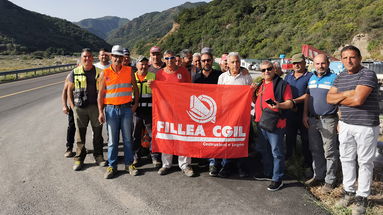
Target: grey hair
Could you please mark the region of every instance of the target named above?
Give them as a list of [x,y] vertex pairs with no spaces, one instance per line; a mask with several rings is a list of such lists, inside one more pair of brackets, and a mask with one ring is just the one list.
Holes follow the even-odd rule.
[[193,59],[195,57],[201,57],[201,54],[199,53],[194,53],[193,55]]
[[230,52],[228,55],[228,57],[234,56],[240,58],[239,53],[237,52]]
[[262,62],[260,65],[260,66],[265,65],[270,65],[274,67],[273,63],[267,60],[263,61]]
[[187,56],[188,54],[192,54],[192,53],[189,49],[186,49],[182,50],[180,54],[181,58],[183,58]]

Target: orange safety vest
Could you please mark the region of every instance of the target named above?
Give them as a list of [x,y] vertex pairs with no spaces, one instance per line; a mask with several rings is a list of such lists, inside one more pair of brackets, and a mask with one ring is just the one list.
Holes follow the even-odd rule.
[[131,76],[132,71],[131,67],[126,66],[122,66],[121,70],[118,73],[113,71],[112,67],[108,67],[108,68],[104,70],[104,76],[106,84],[106,92],[104,100],[104,104],[115,105],[119,105],[131,102],[132,100],[132,95],[133,91],[132,84],[132,74]]

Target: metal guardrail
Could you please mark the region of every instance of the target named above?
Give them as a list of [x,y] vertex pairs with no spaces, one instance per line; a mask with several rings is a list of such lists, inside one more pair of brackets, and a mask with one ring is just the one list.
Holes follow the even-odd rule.
[[[28,69],[16,70],[12,71],[0,72],[0,83],[4,81],[17,80],[21,79],[22,78],[34,77],[40,75],[44,75],[54,73],[71,70],[71,69],[75,68],[76,64],[66,64],[64,65],[60,65],[45,67],[36,68]],[[8,79],[7,80],[7,76],[12,76],[12,78]],[[21,75],[24,74],[24,76]]]

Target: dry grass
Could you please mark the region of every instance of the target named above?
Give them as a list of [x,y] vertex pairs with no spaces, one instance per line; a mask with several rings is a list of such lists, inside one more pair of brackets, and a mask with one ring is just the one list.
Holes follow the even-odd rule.
[[[333,190],[330,194],[324,195],[320,193],[320,187],[312,187],[308,190],[319,200],[321,205],[322,203],[332,214],[341,215],[351,214],[351,209],[347,208],[339,208],[335,207],[335,203],[338,199],[342,197],[342,188],[343,187],[339,186]],[[371,194],[369,198],[369,203],[366,215],[379,215],[383,214],[383,182],[378,182],[373,182]]]
[[65,64],[76,63],[77,58],[76,57],[68,56],[56,56],[52,58],[36,59],[29,55],[0,55],[0,72],[10,71],[14,70],[25,69],[35,68]]

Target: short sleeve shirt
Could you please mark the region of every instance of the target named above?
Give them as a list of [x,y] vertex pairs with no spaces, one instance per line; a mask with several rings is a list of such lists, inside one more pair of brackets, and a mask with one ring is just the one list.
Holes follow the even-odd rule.
[[303,75],[298,78],[295,78],[294,73],[294,71],[286,75],[284,80],[290,85],[292,92],[293,98],[297,98],[305,94],[307,90],[308,83],[312,75],[312,73],[306,71]]
[[193,83],[212,84],[216,84],[218,83],[218,79],[219,77],[222,73],[221,71],[215,70],[213,69],[207,77],[204,75],[203,75],[202,71],[199,72],[194,76]]
[[160,70],[166,66],[165,64],[162,64],[160,68],[157,68],[152,65],[149,66],[148,71],[149,72],[155,73],[155,74]]
[[329,71],[327,71],[322,77],[317,76],[315,72],[310,79],[308,85],[307,93],[309,97],[309,111],[310,115],[316,115],[314,116],[320,115],[320,116],[336,114],[337,110],[337,105],[327,104],[327,94],[329,90],[332,86],[337,75]]
[[176,71],[175,73],[169,74],[165,72],[164,68],[160,70],[156,73],[156,80],[162,81],[175,82],[182,82],[191,83],[191,78],[189,72],[183,67],[179,67]]
[[[262,114],[262,110],[266,108],[268,108],[274,111],[278,111],[278,109],[271,109],[266,102],[266,100],[271,99],[275,101],[273,82],[272,82],[265,84],[264,82],[260,87],[257,92],[257,97],[255,107],[255,121],[258,122],[260,121]],[[291,87],[287,84],[283,95],[283,99],[284,101],[293,99],[292,94]],[[286,126],[286,119],[279,119],[276,126],[278,128],[285,128]],[[261,107],[261,103],[262,102],[262,109]],[[261,97],[262,97],[262,101],[261,101]]]
[[251,85],[253,81],[250,75],[251,74],[243,75],[242,72],[241,72],[236,75],[235,76],[231,75],[230,71],[228,71],[226,72],[221,74],[218,79],[218,84],[227,85]]
[[355,125],[372,126],[379,126],[379,117],[378,88],[378,82],[377,77],[375,72],[364,67],[362,67],[360,71],[354,74],[350,74],[346,71],[341,72],[336,79],[334,83],[334,87],[336,87],[339,92],[343,92],[349,90],[355,90],[356,86],[359,85],[370,87],[373,89],[363,104],[359,106],[353,107],[342,105],[338,106],[341,113],[341,120],[346,123]]

